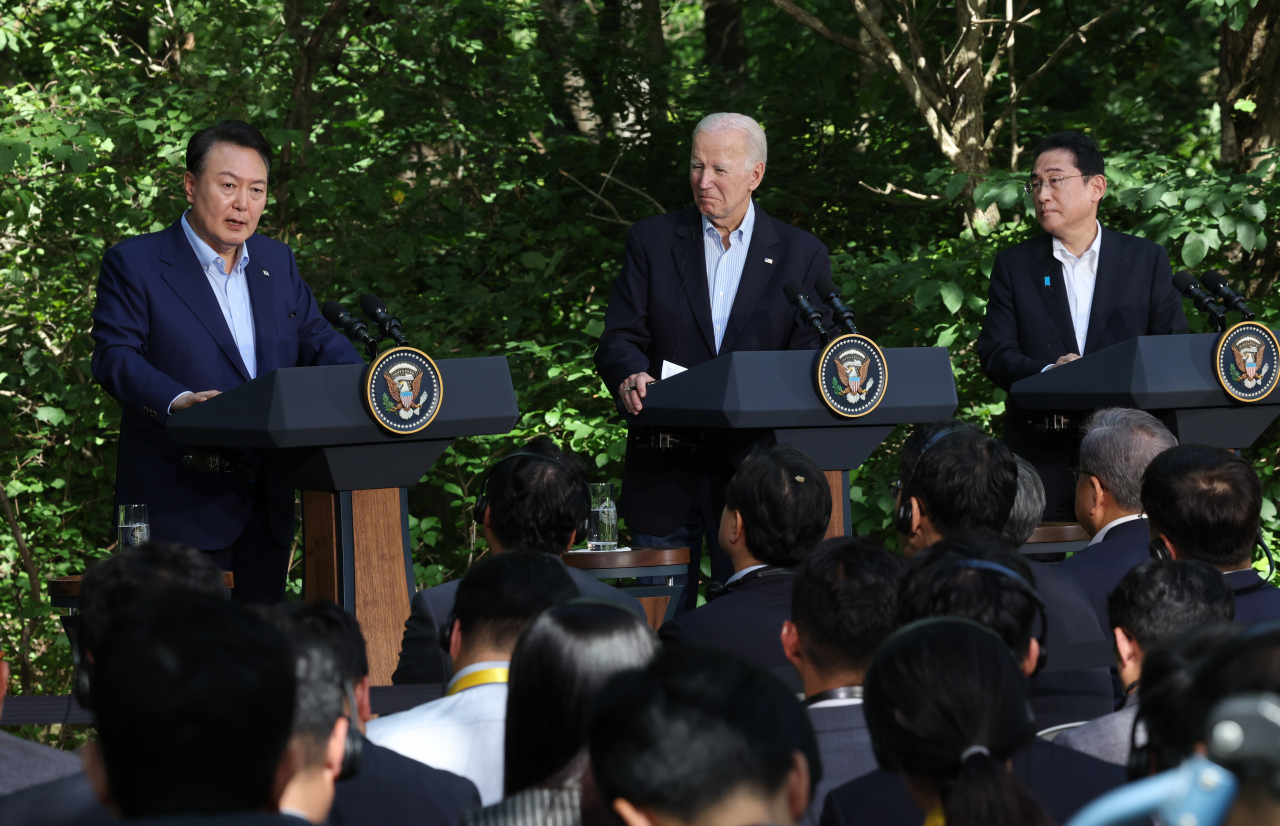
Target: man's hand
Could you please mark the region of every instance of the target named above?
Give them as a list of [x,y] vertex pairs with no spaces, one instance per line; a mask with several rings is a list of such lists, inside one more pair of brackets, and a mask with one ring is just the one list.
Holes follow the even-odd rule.
[[170,412],[174,413],[219,395],[221,391],[212,390],[197,392],[189,392],[180,396],[172,402]]
[[1073,353],[1069,353],[1061,357],[1054,363],[1053,367],[1062,366],[1082,357],[1077,354]]
[[646,396],[648,383],[655,381],[646,371],[628,376],[619,388],[620,397],[624,407],[629,414],[636,415],[641,411],[643,406],[640,400]]

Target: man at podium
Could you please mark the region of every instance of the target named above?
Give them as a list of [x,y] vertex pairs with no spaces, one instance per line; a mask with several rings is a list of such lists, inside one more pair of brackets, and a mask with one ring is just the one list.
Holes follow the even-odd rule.
[[742,114],[719,113],[706,116],[694,129],[689,176],[696,206],[638,221],[628,233],[624,263],[605,315],[606,327],[595,355],[596,368],[627,414],[635,417],[629,427],[620,507],[638,546],[690,547],[688,583],[678,613],[695,607],[703,535],[711,551],[711,577],[722,583],[733,574],[732,564],[718,546],[717,536],[724,486],[733,469],[695,429],[645,427],[643,409],[648,385],[732,351],[816,349],[818,340],[783,294],[783,285],[795,279],[813,296],[816,279],[831,275],[827,248],[811,234],[770,216],[754,204],[752,194],[762,182],[767,160],[767,140],[758,122]]
[[[1103,158],[1095,140],[1075,132],[1066,132],[1048,136],[1037,149],[1032,175],[1025,187],[1032,199],[1038,221],[1045,233],[999,253],[993,265],[985,321],[976,346],[983,370],[994,383],[1008,392],[1012,383],[1138,336],[1188,333],[1180,295],[1171,282],[1172,274],[1166,250],[1159,244],[1103,228],[1097,218],[1099,203],[1107,191]],[[1027,416],[1010,400],[1006,401],[1004,438],[1013,450],[1033,464],[1040,474],[1046,491],[1046,521],[1074,520],[1074,483],[1070,470],[1079,422],[1041,414]]]
[[280,367],[362,362],[351,343],[325,323],[287,245],[254,233],[266,203],[272,149],[258,130],[241,121],[224,121],[194,134],[187,147],[184,186],[190,209],[166,229],[128,239],[108,250],[101,267],[94,310],[92,374],[122,408],[115,503],[148,505],[152,539],[181,542],[206,551],[221,568],[235,572],[235,599],[272,604],[283,597],[293,531],[294,491],[248,452],[243,473],[214,473],[182,465],[183,450],[168,435],[164,425],[170,415]]

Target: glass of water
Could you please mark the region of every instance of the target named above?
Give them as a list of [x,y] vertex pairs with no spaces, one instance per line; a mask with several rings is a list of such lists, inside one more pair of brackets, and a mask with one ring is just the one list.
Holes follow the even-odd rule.
[[617,512],[612,493],[612,485],[608,483],[590,483],[591,508],[587,545],[588,551],[612,551],[617,549]]
[[118,551],[130,546],[136,547],[150,541],[149,519],[147,505],[122,505],[118,507]]

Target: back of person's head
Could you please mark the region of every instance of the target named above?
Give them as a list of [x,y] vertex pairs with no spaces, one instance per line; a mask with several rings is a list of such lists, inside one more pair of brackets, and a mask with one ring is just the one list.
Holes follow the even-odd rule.
[[1250,626],[1203,657],[1195,670],[1195,675],[1189,696],[1187,719],[1196,743],[1207,741],[1207,723],[1210,712],[1222,700],[1230,696],[1246,693],[1267,693],[1280,694],[1280,620],[1271,620]]
[[1119,508],[1132,513],[1142,511],[1141,496],[1144,472],[1156,456],[1179,443],[1164,424],[1146,411],[1127,408],[1106,408],[1091,414],[1082,427],[1083,436],[1080,447],[1079,466],[1083,471],[1097,478]]
[[185,589],[219,596],[225,594],[219,570],[205,553],[181,544],[153,542],[136,547],[127,547],[90,567],[83,577],[79,604],[80,616],[77,633],[80,652],[95,652],[108,631],[112,620],[147,595],[173,589]]
[[1168,449],[1156,456],[1143,474],[1141,503],[1155,531],[1169,538],[1180,557],[1199,559],[1220,568],[1239,567],[1250,559],[1260,517],[1262,498],[1261,484],[1253,467],[1238,454],[1220,448],[1189,444]]
[[[566,551],[591,511],[586,469],[576,456],[557,447],[549,439],[541,438],[532,441],[495,463],[490,470],[484,488],[492,533],[505,550],[541,551],[557,555]],[[476,519],[483,520],[485,515],[481,512]]]
[[236,607],[221,597],[185,590],[172,590],[145,598],[131,611],[113,621],[98,649],[91,683],[99,746],[113,803],[125,818],[188,814],[214,814],[272,808],[277,770],[290,735],[295,706],[296,679],[290,646],[278,631],[260,617]]
[[305,769],[325,766],[330,739],[336,722],[343,715],[347,684],[337,651],[312,626],[308,619],[308,606],[302,603],[284,603],[263,611],[267,618],[285,638],[292,650],[297,684],[297,698],[292,728],[295,741],[301,748],[302,765]]
[[543,782],[562,769],[585,746],[590,703],[602,686],[617,672],[645,666],[659,647],[652,629],[630,611],[615,604],[581,598],[549,609],[531,623],[520,639],[512,656],[505,730],[504,793],[510,795]]
[[958,421],[938,422],[917,430],[905,442],[900,461],[900,479],[903,486],[903,506],[908,505],[911,496],[919,500],[935,531],[946,537],[966,534],[999,537],[1003,531],[1017,496],[1018,472],[1014,456],[1006,445],[990,437],[973,425]]
[[725,495],[726,508],[739,512],[746,527],[746,545],[752,556],[766,564],[785,567],[794,566],[825,534],[830,518],[832,502],[829,486],[822,472],[807,454],[789,445],[777,444],[765,449],[756,449],[740,465],[726,486]]
[[1073,155],[1077,167],[1082,175],[1103,175],[1105,169],[1103,156],[1095,139],[1074,131],[1068,131],[1051,135],[1043,139],[1036,149],[1035,156],[1038,157],[1046,152],[1061,149],[1066,150]]
[[558,558],[539,553],[513,552],[483,558],[472,565],[463,577],[456,591],[453,615],[460,625],[464,645],[503,651],[512,650],[521,634],[532,620],[546,609],[579,596],[577,587]]
[[887,640],[872,663],[864,688],[864,710],[877,761],[882,768],[931,785],[938,793],[947,826],[1023,826],[1052,823],[1040,805],[1021,780],[1004,766],[1016,752],[1030,745],[1036,733],[1025,680],[1003,641],[986,627],[955,617],[941,617],[905,626]]
[[616,675],[597,696],[588,732],[593,775],[607,805],[621,799],[637,809],[647,808],[685,824],[692,824],[734,794],[742,791],[770,799],[786,790],[800,754],[808,767],[810,795],[822,772],[816,738],[805,709],[781,681],[764,670],[719,650],[686,645],[665,646],[648,668]]
[[1017,491],[1015,501],[1000,535],[1001,540],[1013,548],[1021,547],[1032,535],[1042,519],[1046,503],[1046,497],[1042,481],[1036,469],[1025,459],[1015,454],[1014,458],[1017,465]]
[[342,679],[353,686],[369,675],[366,640],[355,616],[328,599],[308,602],[290,602],[282,604],[276,608],[312,640],[325,645],[334,654]]
[[792,614],[805,654],[820,672],[865,671],[880,644],[896,627],[897,593],[908,563],[904,558],[887,550],[876,540],[864,537],[828,539],[815,547],[800,563],[796,569],[792,592]]
[[1017,658],[1026,657],[1040,611],[1033,572],[1021,555],[996,540],[960,539],[938,542],[913,558],[901,584],[897,620],[900,625],[931,617],[956,616],[976,621],[999,635]]
[[1232,587],[1217,569],[1201,561],[1152,559],[1139,564],[1126,574],[1108,597],[1108,611],[1111,628],[1122,628],[1145,653],[1164,640],[1189,628],[1208,623],[1233,621],[1235,612],[1235,599]]

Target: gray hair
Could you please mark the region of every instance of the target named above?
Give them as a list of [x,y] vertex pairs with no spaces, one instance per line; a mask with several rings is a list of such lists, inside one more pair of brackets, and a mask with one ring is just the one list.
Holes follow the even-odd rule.
[[1128,408],[1107,408],[1094,412],[1082,426],[1083,436],[1080,448],[1080,467],[1100,480],[1120,508],[1134,513],[1142,511],[1141,499],[1142,477],[1149,464],[1158,454],[1178,444],[1177,440],[1164,424],[1147,412]]
[[1001,533],[1001,540],[1014,548],[1021,547],[1031,536],[1042,519],[1046,503],[1046,497],[1041,478],[1036,470],[1027,460],[1015,454],[1015,458],[1018,470],[1016,499]]
[[757,121],[748,116],[736,113],[714,113],[703,118],[697,125],[693,133],[694,139],[701,132],[716,132],[728,130],[737,130],[744,133],[746,140],[747,160],[752,165],[758,162],[767,165],[767,141],[764,131]]

